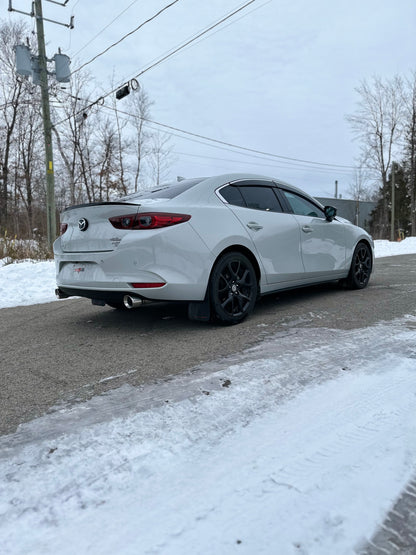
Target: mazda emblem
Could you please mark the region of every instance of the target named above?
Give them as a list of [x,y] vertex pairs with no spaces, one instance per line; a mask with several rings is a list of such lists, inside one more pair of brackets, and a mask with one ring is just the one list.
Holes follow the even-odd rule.
[[86,231],[86,230],[88,227],[88,221],[84,218],[80,218],[78,222],[78,226],[80,231]]

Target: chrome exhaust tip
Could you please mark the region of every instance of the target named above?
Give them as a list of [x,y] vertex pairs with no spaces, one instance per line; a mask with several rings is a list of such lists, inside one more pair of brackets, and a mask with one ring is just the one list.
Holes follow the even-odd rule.
[[143,304],[143,300],[137,297],[133,297],[129,295],[125,295],[123,299],[123,303],[126,308],[129,309],[137,308]]

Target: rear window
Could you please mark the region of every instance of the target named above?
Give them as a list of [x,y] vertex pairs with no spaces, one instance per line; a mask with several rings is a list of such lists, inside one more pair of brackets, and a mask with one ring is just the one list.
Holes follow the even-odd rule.
[[205,178],[196,178],[194,179],[188,179],[180,181],[161,185],[156,188],[146,191],[142,191],[123,197],[121,200],[125,202],[142,198],[151,199],[161,198],[166,199],[172,199],[199,183]]
[[242,195],[238,187],[229,185],[231,186],[223,187],[220,191],[221,196],[230,204],[245,207],[246,203],[242,196]]
[[238,206],[247,207],[252,209],[276,212],[282,212],[282,208],[278,199],[274,191],[274,187],[253,184],[251,185],[229,185],[219,190],[220,194],[229,204]]

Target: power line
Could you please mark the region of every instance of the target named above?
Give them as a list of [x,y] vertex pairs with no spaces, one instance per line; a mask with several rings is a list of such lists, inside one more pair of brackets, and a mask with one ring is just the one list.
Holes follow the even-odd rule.
[[[194,44],[192,46],[199,44],[205,40],[206,40],[230,26],[233,25],[245,17],[260,9],[266,5],[272,2],[274,0],[266,0],[264,3],[242,15],[238,18],[224,26],[217,30],[207,36],[204,37],[199,40]],[[184,48],[184,50],[190,48],[191,46],[190,44],[188,47]]]
[[16,108],[21,105],[28,105],[33,106],[34,102],[33,100],[22,100],[17,103],[12,101],[7,102],[1,105],[0,104],[0,109],[3,109],[9,107],[14,107]]
[[[87,47],[117,20],[133,5],[139,1],[137,0],[133,0],[130,4],[104,27],[90,40],[76,52],[73,55],[74,57]],[[79,0],[78,1],[74,7],[78,4]]]
[[[193,137],[224,146],[255,154],[287,161],[337,169],[337,168],[350,170],[355,168],[355,166],[335,164],[326,163],[322,162],[318,162],[280,155],[246,147],[199,134],[188,131],[152,120],[148,118],[144,118],[128,112],[117,109],[117,112],[130,117],[138,117],[146,122],[166,129],[184,134]],[[105,106],[100,107],[110,110],[114,110],[113,108]]]
[[[187,136],[187,132],[184,130],[167,126],[168,130],[164,129],[164,132],[171,136],[203,145],[242,156],[260,160],[260,162],[252,162],[245,160],[228,159],[198,154],[194,154],[183,152],[175,152],[180,155],[203,159],[216,160],[223,162],[237,164],[255,164],[258,166],[283,169],[293,171],[298,171],[319,174],[326,176],[337,175],[352,176],[353,171],[357,170],[357,166],[350,166],[324,163],[304,161],[296,158],[281,157],[278,155],[270,153],[269,154],[251,149],[247,152],[244,147],[234,146],[230,143],[231,147],[223,146],[223,142],[219,141],[220,145],[210,142],[204,142],[204,136],[191,133],[191,136]],[[129,121],[133,118],[138,118],[144,121],[146,127],[154,131],[159,131],[158,126],[165,127],[165,124],[141,117],[137,115],[121,110],[106,106],[101,106],[113,114],[117,111],[122,119]],[[242,147],[243,151],[233,149]],[[178,129],[176,133],[170,129]],[[273,164],[263,164],[268,161]],[[184,132],[186,136],[178,134]],[[195,136],[200,137],[202,139],[195,138]],[[254,152],[259,152],[259,154],[254,154]],[[215,139],[207,138],[215,141]]]
[[[158,127],[162,127],[167,134],[202,144],[239,154],[245,153],[249,153],[250,157],[257,158],[264,160],[270,160],[277,159],[281,162],[286,162],[290,167],[303,165],[304,170],[312,166],[322,171],[335,171],[345,173],[349,173],[357,168],[357,166],[326,163],[285,156],[235,144],[192,132],[147,118],[142,117],[136,114],[104,105],[100,105],[99,107],[111,112],[121,114],[128,117],[129,119],[134,118],[140,119],[145,122],[148,126],[153,125]],[[63,121],[67,121],[70,117],[66,117]],[[78,115],[82,110],[73,115]]]
[[173,0],[172,2],[164,7],[151,17],[143,22],[133,30],[126,34],[117,41],[95,56],[90,60],[79,67],[71,73],[72,75],[85,67],[106,53],[111,49],[119,44],[128,37],[135,33],[145,25],[151,22],[159,16],[165,11],[181,0]]
[[[223,148],[225,147],[251,153],[251,155],[259,155],[274,158],[292,163],[300,163],[312,165],[323,168],[334,169],[338,171],[356,169],[352,166],[311,161],[266,152],[223,141],[164,124],[145,118],[140,118],[147,123],[162,127],[169,130],[170,134],[174,135],[174,132],[182,133],[191,137],[219,145]],[[131,79],[136,79],[151,69],[188,46],[218,26],[256,1],[257,0],[250,0],[208,27],[193,37],[176,47],[171,51],[164,55],[139,73]],[[83,108],[74,115],[75,116],[97,104],[104,108],[113,110],[113,108],[104,105],[104,99],[116,91],[121,87],[117,87]],[[117,111],[130,117],[137,117],[139,116],[120,110]],[[56,123],[56,126],[62,124],[70,118],[66,118]],[[179,0],[177,0],[163,9],[166,9]],[[87,64],[85,64],[74,71],[78,71]]]
[[[324,175],[328,175],[332,174],[336,171],[337,174],[341,173],[346,175],[350,175],[352,171],[329,169],[331,168],[319,168],[296,164],[290,164],[283,161],[283,166],[280,161],[278,164],[266,164],[259,162],[255,162],[256,166],[259,166],[272,168],[287,169],[299,171],[306,171],[310,172],[313,171]],[[198,154],[193,154],[185,152],[173,151],[174,154],[191,157],[236,164],[248,164],[252,165],[255,163],[251,161],[222,158]],[[260,158],[260,160],[267,161],[267,158]],[[252,156],[248,155],[243,155],[246,156]]]
[[[250,0],[224,17],[207,28],[203,30],[193,37],[172,50],[172,51],[163,56],[143,70],[136,75],[131,78],[136,79],[151,69],[159,65],[174,55],[178,52],[197,40],[201,37],[209,32],[213,29],[232,17],[249,6],[257,0]],[[110,94],[114,93],[118,89],[115,89],[109,93]]]
[[[224,150],[240,154],[243,152],[249,153],[252,158],[269,159],[277,159],[282,162],[287,162],[291,167],[295,165],[306,164],[309,166],[302,166],[306,169],[312,165],[317,169],[331,171],[336,171],[344,173],[349,173],[357,168],[357,166],[336,164],[308,160],[272,153],[251,148],[224,141],[189,131],[150,119],[142,117],[136,114],[101,104],[96,106],[111,112],[121,114],[130,118],[142,119],[148,126],[153,125],[163,128],[166,133],[177,137]],[[90,105],[72,115],[75,117],[87,109],[92,105]],[[73,116],[69,116],[54,125],[59,125],[68,120]],[[69,97],[70,95],[64,91],[60,91]]]
[[[259,158],[263,160],[268,159],[277,159],[280,161],[287,162],[290,166],[302,164],[308,164],[305,169],[311,165],[321,170],[344,172],[348,173],[356,169],[356,166],[342,165],[311,161],[277,154],[250,148],[220,140],[210,137],[188,131],[152,120],[148,118],[144,118],[135,114],[103,105],[101,108],[122,114],[131,118],[139,118],[147,124],[155,125],[161,127],[165,130],[168,129],[167,133],[180,138],[185,138],[202,144],[216,147],[236,153],[249,153],[252,158]],[[179,132],[183,135],[178,135]]]
[[[204,35],[247,7],[255,2],[257,0],[250,0],[205,29],[200,32],[192,38],[176,47],[169,53],[165,55],[131,78],[131,80],[136,79],[151,69],[160,64]],[[95,100],[97,101],[92,102],[87,106],[82,111],[98,104],[102,105],[107,97],[116,92],[122,85],[120,85]],[[54,124],[57,126],[64,122],[69,118],[66,118]],[[72,73],[72,74],[79,70],[87,64],[83,65]],[[81,114],[81,111],[77,112]]]
[[[346,166],[308,161],[304,161],[300,159],[284,157],[270,153],[264,153],[250,149],[250,152],[246,152],[245,148],[237,145],[228,147],[223,146],[222,141],[220,145],[204,142],[204,136],[191,133],[192,136],[186,136],[187,131],[162,124],[153,120],[143,118],[135,114],[107,106],[101,106],[113,114],[117,111],[121,115],[121,119],[131,122],[131,118],[138,118],[144,121],[147,127],[155,132],[160,130],[156,127],[152,127],[152,125],[166,127],[169,129],[177,129],[177,133],[171,130],[165,131],[168,135],[220,150],[243,156],[260,160],[260,162],[255,162],[259,166],[292,170],[313,172],[324,175],[329,175],[335,173],[349,176],[358,166]],[[222,162],[241,164],[253,164],[254,162],[224,158],[176,151],[175,153],[180,155],[203,159],[214,160]],[[273,162],[275,158],[279,158],[278,160],[279,164],[265,164],[261,162]],[[241,147],[244,151],[234,150]],[[213,141],[217,141],[215,139],[207,138]],[[183,132],[185,136],[178,134]],[[194,137],[201,137],[201,140]],[[254,154],[254,152],[259,152],[259,154]]]
[[[201,43],[201,42],[210,38],[214,35],[239,21],[243,18],[263,7],[273,0],[266,0],[265,2],[256,8],[247,12],[234,20],[218,29],[214,32],[199,39],[198,41],[198,36],[192,35],[180,43],[176,46],[169,49],[164,53],[160,56],[150,61],[148,65],[151,65],[160,58],[166,56],[164,55],[170,54],[169,58],[170,57],[183,50],[186,50],[191,47]],[[215,27],[223,22],[224,20],[218,22],[214,22],[212,25]],[[177,48],[177,46],[181,46],[181,47],[178,51],[171,54],[172,50]],[[189,44],[182,46],[185,42],[187,44],[189,39]],[[210,27],[207,31],[207,34],[211,29],[211,24]],[[234,13],[230,15],[233,15],[237,12],[232,12]],[[124,79],[124,81],[128,81],[128,79]],[[199,35],[200,31],[196,32]],[[241,7],[245,9],[245,6]],[[241,9],[239,7],[238,11]],[[193,41],[197,40],[197,42]]]

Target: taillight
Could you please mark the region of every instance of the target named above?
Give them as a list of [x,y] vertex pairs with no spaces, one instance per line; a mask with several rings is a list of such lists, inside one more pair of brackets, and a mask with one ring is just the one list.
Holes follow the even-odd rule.
[[149,213],[139,213],[112,217],[108,219],[114,227],[118,229],[132,230],[145,229],[152,229],[161,228],[174,225],[187,221],[192,217],[189,215],[183,214],[147,212]]
[[66,231],[68,227],[68,224],[66,223],[61,223],[60,226],[60,234],[63,235]]

